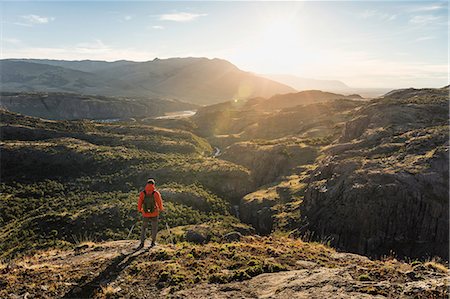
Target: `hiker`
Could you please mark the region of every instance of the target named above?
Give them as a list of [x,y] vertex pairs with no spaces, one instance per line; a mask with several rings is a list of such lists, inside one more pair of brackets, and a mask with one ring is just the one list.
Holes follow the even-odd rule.
[[137,249],[143,248],[145,242],[147,229],[149,221],[151,221],[152,227],[152,240],[151,247],[155,246],[156,242],[156,238],[158,230],[158,217],[160,212],[164,211],[162,199],[160,192],[155,189],[155,179],[149,178],[144,189],[144,190],[140,192],[138,203],[138,211],[142,213],[143,219],[143,223],[141,231],[140,245]]

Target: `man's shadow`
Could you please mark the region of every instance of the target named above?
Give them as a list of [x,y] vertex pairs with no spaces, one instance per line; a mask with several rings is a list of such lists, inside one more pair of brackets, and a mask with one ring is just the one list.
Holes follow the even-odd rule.
[[[121,254],[113,259],[109,265],[94,278],[87,282],[80,280],[77,285],[64,295],[62,298],[92,298],[95,292],[99,290],[103,284],[105,285],[115,280],[121,272],[141,254],[149,251],[153,247],[149,247],[144,250],[140,249],[136,249],[129,253],[125,254]],[[80,284],[85,283],[82,285]]]

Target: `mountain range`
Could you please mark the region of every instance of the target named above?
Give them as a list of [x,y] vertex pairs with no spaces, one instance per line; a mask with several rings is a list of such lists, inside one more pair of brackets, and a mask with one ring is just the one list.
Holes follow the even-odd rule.
[[268,97],[281,93],[295,92],[294,88],[241,70],[229,62],[221,59],[193,58],[180,58],[156,59],[150,61],[143,62],[121,61],[110,62],[102,61],[73,61],[37,59],[9,59],[0,61],[0,72],[3,91],[50,92],[67,92],[88,95],[122,96],[149,98],[174,99],[201,105],[212,104],[232,99],[244,99],[257,96]]

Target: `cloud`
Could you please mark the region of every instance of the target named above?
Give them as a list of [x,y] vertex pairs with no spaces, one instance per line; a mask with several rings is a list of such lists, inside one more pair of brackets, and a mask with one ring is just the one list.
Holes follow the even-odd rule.
[[387,20],[391,21],[396,19],[398,15],[394,14],[385,13],[375,10],[366,10],[360,14],[359,17],[363,19],[376,18],[380,19],[381,20]]
[[133,19],[133,17],[129,15],[125,15],[127,16],[123,16],[125,17],[123,18],[125,21],[129,21]]
[[90,42],[86,42],[78,43],[74,46],[75,51],[79,53],[105,53],[111,51],[112,49],[111,47],[104,44],[101,40],[97,39],[95,40]]
[[165,14],[159,15],[159,20],[166,21],[183,22],[187,22],[192,21],[198,18],[203,16],[207,16],[207,14],[197,14],[184,12],[181,12],[177,13]]
[[441,20],[441,17],[432,15],[415,15],[417,16],[413,16],[410,20],[410,23],[422,25],[426,25],[428,24],[435,23]]
[[366,10],[359,15],[359,16],[364,19],[367,19],[372,17],[376,15],[377,11],[375,10]]
[[446,6],[440,3],[436,4],[431,4],[423,6],[416,7],[410,10],[413,12],[419,12],[434,11],[444,9],[446,8]]
[[155,25],[150,27],[153,29],[161,30],[165,28],[164,27],[159,25]]
[[46,24],[54,20],[56,18],[52,17],[45,17],[37,15],[31,14],[29,15],[25,15],[20,17],[26,22],[24,24],[32,25],[37,24]]
[[415,40],[417,42],[431,40],[436,39],[436,37],[434,36],[422,36],[424,37],[420,37]]

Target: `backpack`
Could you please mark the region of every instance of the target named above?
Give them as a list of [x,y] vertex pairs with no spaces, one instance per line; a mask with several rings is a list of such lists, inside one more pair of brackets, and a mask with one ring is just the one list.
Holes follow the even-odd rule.
[[148,193],[144,190],[143,189],[144,194],[143,207],[144,212],[148,213],[152,213],[155,211],[156,205],[154,195],[156,191],[154,191],[150,194],[146,194]]

